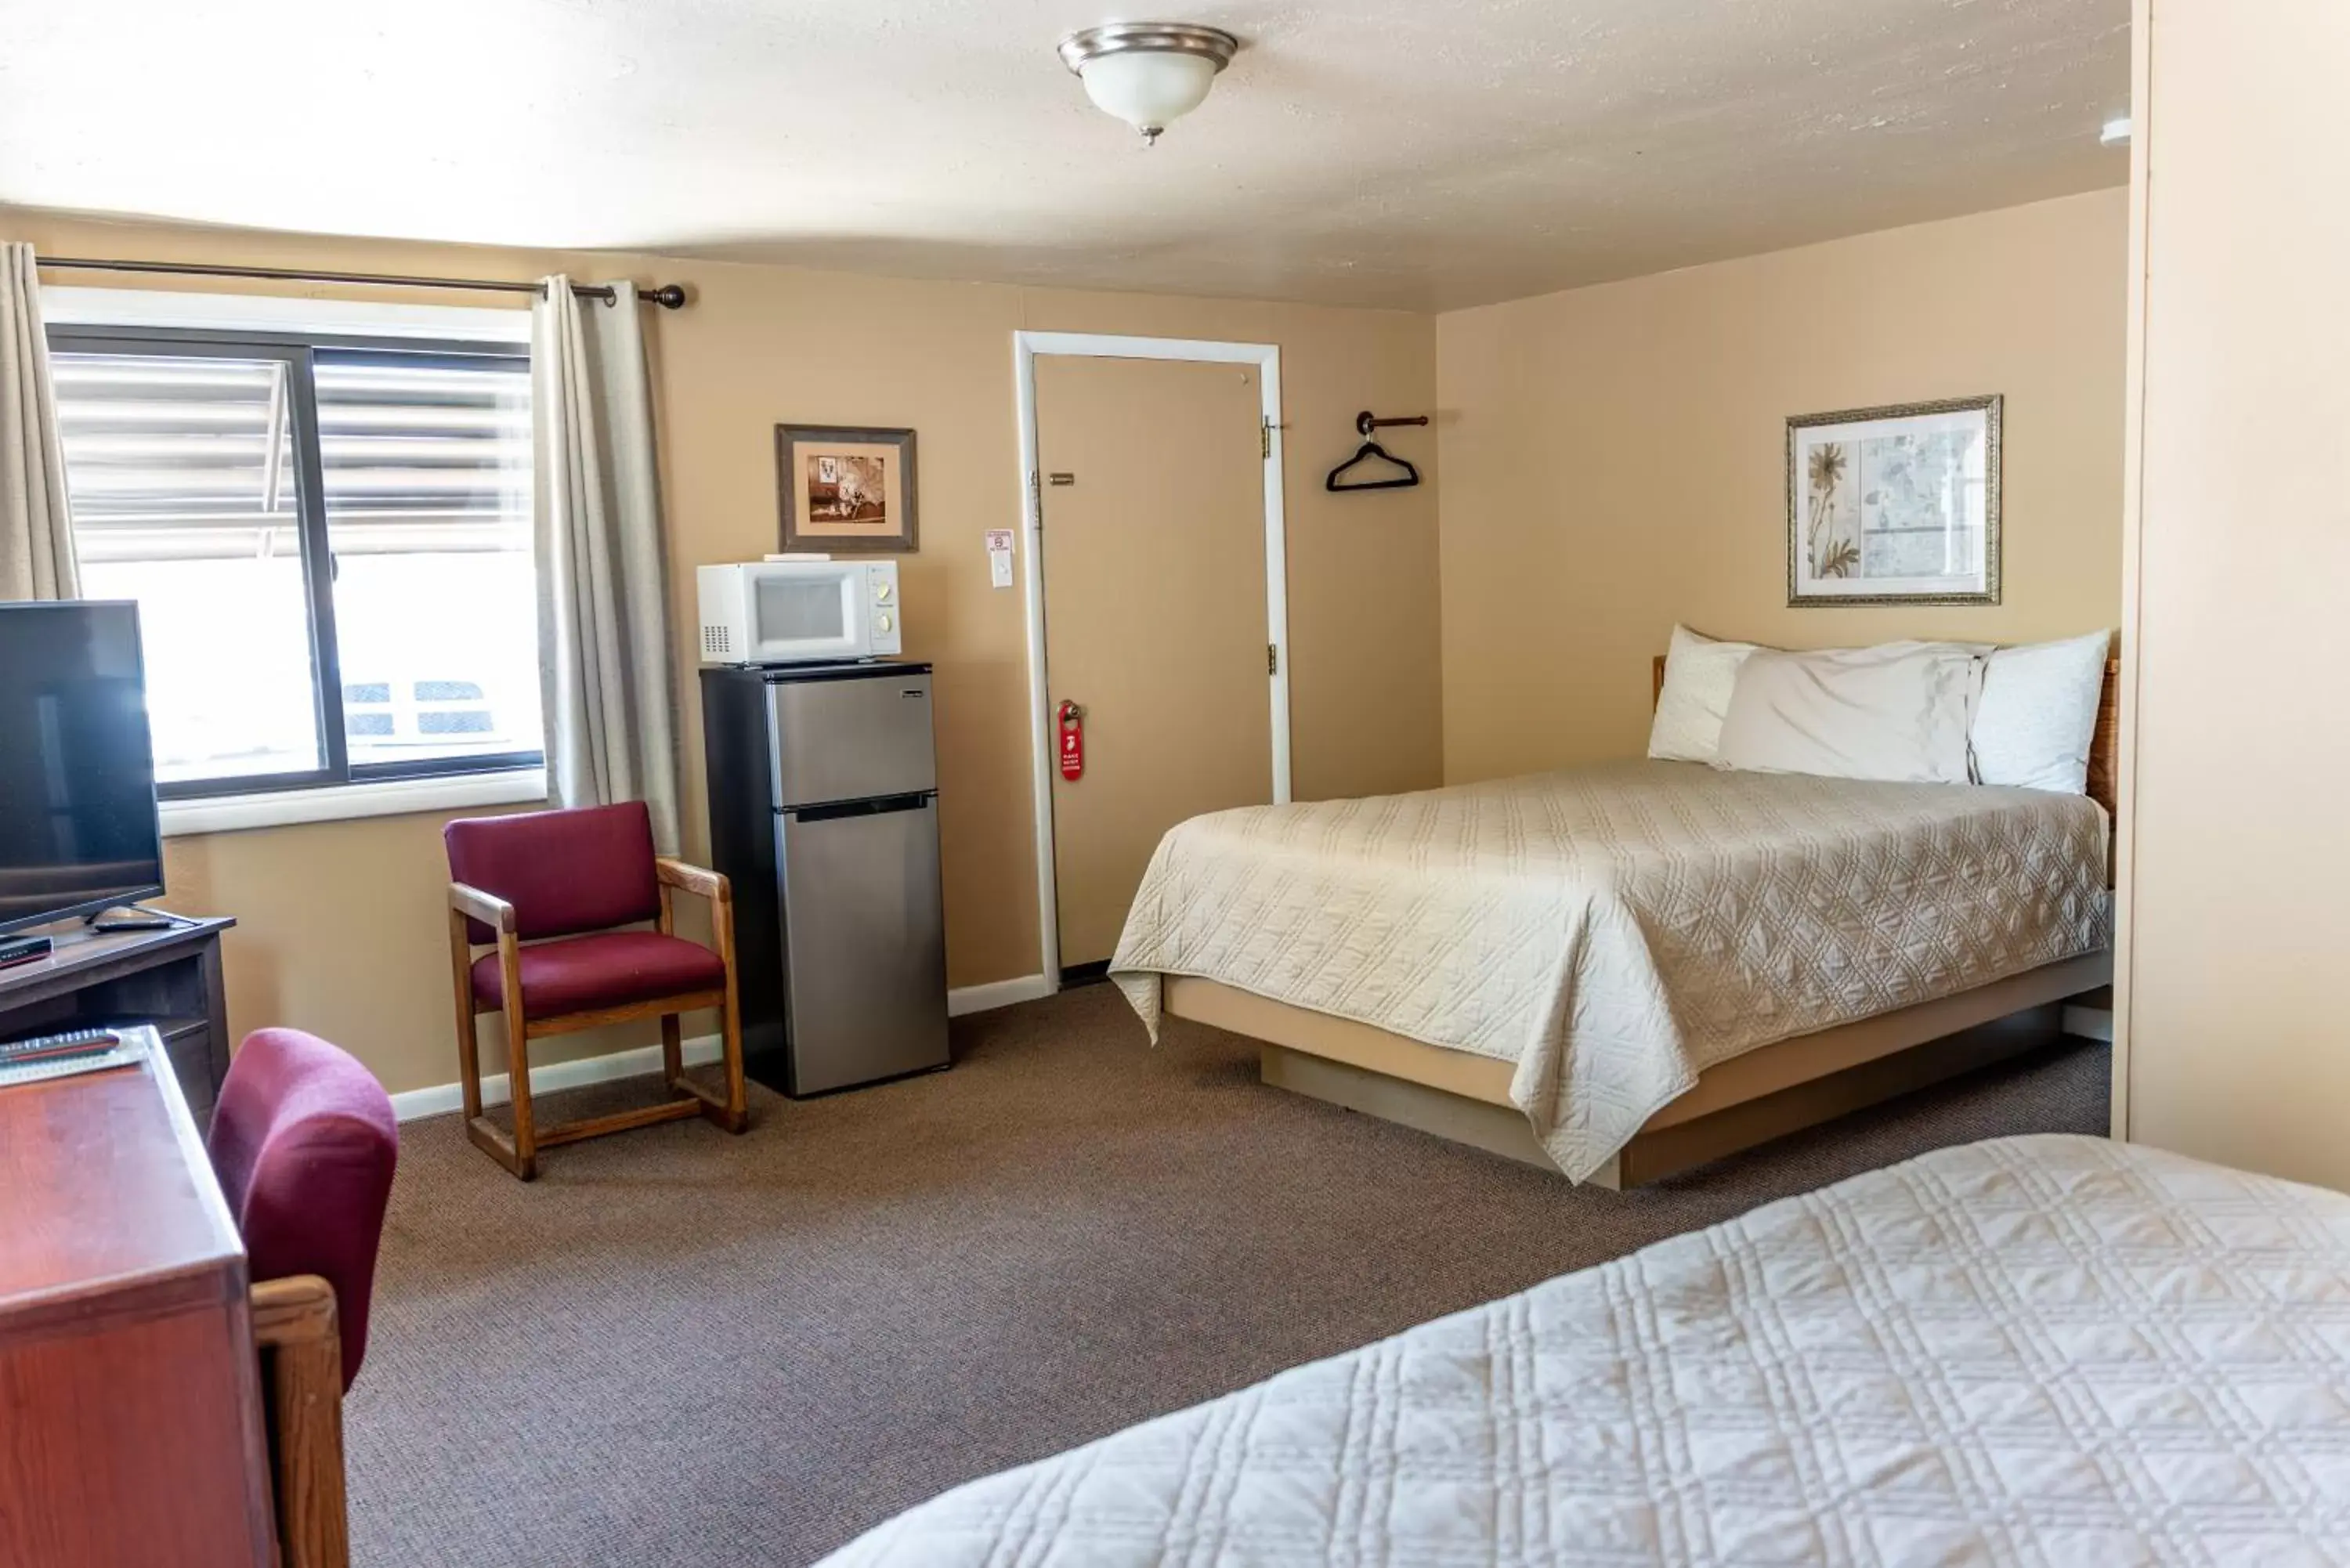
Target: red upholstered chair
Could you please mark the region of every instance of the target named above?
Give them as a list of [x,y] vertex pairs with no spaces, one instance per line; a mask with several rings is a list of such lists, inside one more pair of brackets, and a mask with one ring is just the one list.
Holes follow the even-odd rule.
[[[713,872],[655,856],[646,806],[634,803],[449,822],[443,831],[451,869],[450,936],[464,1115],[471,1139],[523,1180],[536,1177],[539,1147],[699,1114],[738,1134],[747,1124],[729,883]],[[660,1020],[664,1079],[678,1096],[653,1106],[543,1128],[535,1124],[526,1044],[536,1038],[656,1015]],[[476,1018],[491,1011],[504,1013],[514,1130],[511,1137],[483,1115]],[[725,1091],[715,1095],[684,1075],[679,1014],[703,1009],[721,1013]],[[679,888],[710,901],[715,950],[673,935],[672,895]],[[650,921],[654,929],[612,929]]]
[[268,1028],[246,1038],[226,1075],[208,1134],[208,1151],[248,1252],[252,1280],[252,1319],[268,1411],[277,1532],[282,1560],[291,1568],[341,1568],[348,1560],[341,1419],[341,1402],[364,1357],[375,1265],[397,1158],[397,1132],[390,1099],[369,1070],[336,1046],[297,1031]]

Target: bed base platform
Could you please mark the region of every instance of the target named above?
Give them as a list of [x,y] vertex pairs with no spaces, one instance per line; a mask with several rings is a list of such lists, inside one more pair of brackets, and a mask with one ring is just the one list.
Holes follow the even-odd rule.
[[[2061,1036],[2064,1003],[2111,981],[2111,955],[2101,952],[2052,964],[1981,988],[1755,1049],[1705,1071],[1692,1089],[1656,1113],[1591,1183],[1614,1189],[1648,1183],[2050,1044]],[[1278,1002],[1201,978],[1169,976],[1164,982],[1165,1012],[1256,1039],[1264,1083],[1555,1171],[1508,1092],[1514,1064],[1426,1044],[1375,1027]]]

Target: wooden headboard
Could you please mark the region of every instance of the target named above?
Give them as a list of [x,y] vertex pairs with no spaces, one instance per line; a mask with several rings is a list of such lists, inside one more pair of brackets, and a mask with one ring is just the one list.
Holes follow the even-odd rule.
[[[2106,663],[2098,714],[2092,739],[2085,793],[2104,807],[2111,817],[2117,814],[2117,760],[2119,724],[2119,660],[2109,659]],[[1659,655],[1653,660],[1652,708],[1662,692],[1667,663],[1666,656]]]

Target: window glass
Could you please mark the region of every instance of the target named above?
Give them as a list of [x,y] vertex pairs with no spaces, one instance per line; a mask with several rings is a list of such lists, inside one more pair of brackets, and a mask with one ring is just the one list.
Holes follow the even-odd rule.
[[349,760],[354,769],[538,751],[541,738],[531,525],[532,436],[528,368],[521,363],[319,351],[314,369],[341,684]]
[[289,365],[284,358],[58,352],[52,361],[84,597],[138,601],[159,783],[316,772],[325,763],[311,650],[297,469],[291,431]]
[[182,795],[536,763],[542,751],[531,515],[532,435],[527,358],[505,346],[422,348],[391,339],[314,342],[293,334],[57,327],[51,338],[68,490],[85,597],[139,601],[160,786]]

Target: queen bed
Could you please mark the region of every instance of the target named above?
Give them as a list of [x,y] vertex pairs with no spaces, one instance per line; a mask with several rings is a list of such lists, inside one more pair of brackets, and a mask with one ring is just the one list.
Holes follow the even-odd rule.
[[1393,796],[1241,809],[1191,820],[1168,833],[1146,874],[1109,971],[1156,1038],[1163,1016],[1188,1018],[1258,1039],[1265,1081],[1609,1186],[1646,1181],[2039,1044],[2058,1033],[2064,1003],[2110,981],[2109,875],[2116,678],[2109,665],[2090,753],[2088,794],[1726,772],[1690,763],[1643,762]]
[[1179,1563],[1459,1565],[1805,1563],[2256,1565],[2350,1561],[2350,1198],[2101,1139],[2038,1136],[1946,1149],[1749,1213],[943,1495],[851,1543],[827,1568],[1128,1568]]

